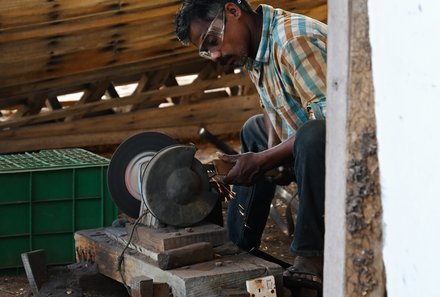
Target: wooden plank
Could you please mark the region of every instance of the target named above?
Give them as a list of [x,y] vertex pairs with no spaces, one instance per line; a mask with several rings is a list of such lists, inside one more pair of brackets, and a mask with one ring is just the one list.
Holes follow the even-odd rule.
[[182,126],[164,127],[160,128],[132,129],[120,129],[113,131],[95,133],[90,131],[90,129],[82,134],[70,135],[60,135],[50,136],[52,135],[36,136],[31,138],[17,139],[0,139],[0,153],[6,153],[30,151],[45,149],[83,147],[101,145],[107,145],[119,144],[131,136],[147,131],[154,131],[166,134],[177,139],[197,139],[200,127],[204,126],[217,135],[229,135],[233,133],[238,134],[242,126],[247,118],[243,118],[232,121],[224,123],[207,123]]
[[47,104],[49,108],[53,110],[57,110],[62,109],[62,106],[57,97],[58,96],[50,96],[47,101]]
[[[140,49],[144,50],[148,53],[160,49],[164,43],[168,43],[175,49],[181,48],[181,45],[177,42],[173,32],[160,30],[160,22],[154,25],[150,25],[144,19],[141,23],[131,24],[122,27],[102,28],[95,29],[94,31],[86,31],[74,32],[70,35],[62,34],[39,38],[35,40],[4,41],[7,43],[0,44],[0,49],[6,53],[0,59],[1,65],[16,65],[26,61],[26,68],[30,71],[34,71],[35,66],[45,63],[51,62],[48,66],[56,64],[62,64],[70,57],[68,56],[78,52],[89,53],[97,52],[104,53],[113,51],[122,54],[124,51]],[[20,73],[20,69],[9,69],[9,73],[14,75]],[[91,61],[76,61],[77,63],[84,64]],[[81,42],[81,47],[78,47],[78,42]]]
[[[172,0],[157,0],[153,1],[131,0],[126,0],[122,3],[117,3],[113,0],[66,1],[53,3],[49,1],[44,2],[36,0],[18,0],[14,1],[0,0],[0,12],[2,28],[19,27],[25,26],[28,27],[35,24],[51,22],[58,20],[66,20],[74,18],[79,18],[90,15],[96,15],[111,12],[118,12],[136,8],[145,7],[151,10],[163,6],[169,6],[180,1]],[[316,1],[305,0],[295,1],[293,8],[291,1],[275,1],[271,0],[265,1],[256,1],[250,0],[249,3],[254,6],[263,2],[277,7],[292,8],[300,10],[306,9],[326,3],[324,0]]]
[[150,263],[144,255],[128,250],[124,255],[124,259],[119,272],[117,258],[121,254],[123,246],[111,241],[104,233],[102,228],[97,230],[83,230],[75,233],[75,247],[77,260],[90,260],[96,263],[101,274],[122,282],[121,274],[128,284],[135,277],[142,275],[147,276],[157,283],[167,283],[171,288],[174,296],[213,297],[222,296],[222,288],[240,288],[244,289],[246,280],[267,275],[274,275],[277,281],[277,286],[281,288],[281,278],[282,268],[276,264],[262,260],[246,253],[222,258],[211,261],[193,265],[187,269],[162,270]]
[[214,256],[212,244],[208,242],[200,242],[191,244],[178,248],[165,251],[158,254],[158,267],[164,270],[172,269],[199,263],[212,260]]
[[349,25],[350,21],[349,12],[350,0],[342,1],[330,0],[329,5],[329,18],[327,72],[327,108],[326,131],[327,135],[326,156],[326,183],[325,212],[324,277],[323,291],[325,296],[345,297],[345,240],[346,236],[345,219],[346,183],[347,117],[348,104],[349,64]]
[[150,21],[159,20],[168,17],[170,26],[167,27],[169,31],[172,27],[172,21],[171,17],[175,14],[179,7],[176,0],[172,5],[164,6],[160,6],[152,10],[147,6],[131,9],[124,9],[125,13],[106,12],[101,14],[89,15],[79,18],[66,19],[59,22],[39,23],[23,27],[15,27],[1,30],[0,39],[1,42],[11,42],[19,40],[47,38],[59,35],[64,36],[77,32],[92,31],[101,28],[111,28],[116,25],[123,27],[128,24],[133,22],[149,20]]
[[0,13],[2,29],[13,27],[24,26],[28,27],[34,24],[52,22],[61,19],[63,20],[82,17],[90,15],[94,15],[107,12],[117,12],[135,8],[144,7],[151,9],[158,7],[176,3],[176,0],[156,0],[152,1],[134,0],[127,0],[119,3],[113,0],[99,0],[77,1],[48,1],[26,0],[16,0],[14,1],[0,0]]
[[196,85],[179,86],[145,92],[140,94],[129,96],[122,99],[107,100],[97,103],[93,103],[82,106],[71,107],[71,108],[52,112],[47,114],[42,114],[13,121],[8,121],[0,124],[0,129],[8,127],[9,128],[32,124],[70,117],[80,114],[95,112],[123,106],[136,104],[148,100],[152,105],[152,106],[160,104],[164,98],[169,97],[181,96],[186,94],[190,94],[197,90],[202,90],[211,88],[226,87],[233,85],[248,84],[250,83],[249,79],[240,75],[229,75],[219,79],[200,82]]
[[[110,82],[106,80],[106,81],[99,82],[95,84],[91,84],[84,92],[82,96],[79,101],[76,102],[75,106],[81,107],[91,102],[99,102],[106,92],[111,83]],[[83,112],[77,113],[77,114],[73,116],[69,116],[65,118],[66,123],[67,122],[72,121],[80,119],[86,115],[87,115],[88,111],[87,109],[84,109]]]
[[[225,122],[225,118],[237,120],[241,120],[250,116],[261,110],[255,96],[248,96],[246,97],[230,97],[191,104],[186,104],[157,109],[147,109],[129,113],[111,115],[84,119],[73,122],[59,123],[26,127],[20,129],[6,130],[0,131],[0,139],[6,139],[11,138],[20,139],[32,137],[41,137],[45,135],[71,135],[87,133],[93,126],[93,133],[120,130],[122,126],[123,128],[136,130],[141,129],[156,129],[165,127],[186,126],[198,124],[199,125]],[[118,122],[118,126],[113,124]]]
[[[9,60],[1,63],[2,67],[6,67],[11,70],[0,74],[0,79],[5,87],[37,80],[55,78],[61,76],[78,73],[92,69],[98,69],[119,64],[125,64],[152,59],[147,57],[155,57],[160,58],[161,52],[168,56],[172,56],[172,52],[176,49],[179,53],[179,48],[172,41],[176,38],[171,35],[161,39],[160,41],[154,42],[154,47],[150,41],[137,42],[132,44],[127,44],[105,45],[113,41],[107,42],[99,48],[77,50],[67,53],[58,55],[52,51],[47,55],[35,60],[30,59],[24,67],[17,67],[22,63]],[[181,52],[188,52],[191,48],[182,48]]]
[[111,83],[108,88],[107,90],[107,94],[112,98],[120,98],[120,96],[112,83]]
[[[28,84],[48,80],[62,80],[64,77],[95,70],[99,72],[110,66],[123,65],[145,61],[146,57],[155,60],[165,55],[172,59],[177,59],[176,54],[195,52],[193,48],[183,48],[174,36],[173,17],[179,5],[176,1],[170,1],[168,5],[158,5],[156,9],[147,9],[150,4],[148,0],[143,7],[129,4],[121,10],[127,13],[117,14],[112,11],[105,13],[87,14],[83,17],[73,17],[50,23],[41,23],[30,26],[14,27],[0,32],[0,51],[7,54],[0,56],[2,68],[9,70],[6,76],[0,78],[3,88],[15,86],[19,89],[37,90],[28,86],[17,87],[24,83]],[[325,1],[301,1],[271,1],[267,3],[289,9],[295,9],[295,12],[311,14],[324,18],[326,9]],[[64,87],[65,83],[58,81],[55,85]],[[37,89],[44,88],[43,84],[38,84]],[[20,94],[16,91],[8,94]],[[80,41],[82,47],[77,46]],[[96,57],[90,60],[90,56]],[[24,3],[35,3],[30,1]],[[256,3],[262,1],[252,1]]]
[[382,252],[383,244],[382,213],[377,152],[375,108],[371,63],[371,51],[369,37],[368,0],[330,2],[334,10],[330,16],[329,61],[329,80],[328,132],[329,142],[327,147],[326,206],[326,232],[325,251],[324,294],[330,296],[385,296],[385,273],[383,265]]
[[[28,96],[23,96],[25,97],[7,98],[1,98],[0,96],[0,109],[9,109],[13,110],[16,109],[17,105],[25,104]],[[27,94],[30,96],[32,96],[32,94]]]
[[[140,94],[147,91],[152,90],[157,90],[164,85],[165,81],[170,75],[170,69],[165,69],[155,72],[151,72],[143,76],[137,88],[134,92],[134,94]],[[149,102],[146,100],[133,105],[130,111],[138,110],[149,106],[145,106],[145,101]],[[166,102],[166,98],[163,98],[163,101]]]
[[12,120],[22,118],[28,115],[32,116],[33,115],[38,114],[45,104],[45,102],[47,98],[47,94],[42,93],[44,94],[36,94],[27,99],[27,103],[23,105],[19,108],[17,110],[8,120]]
[[383,263],[382,250],[383,246],[382,209],[378,164],[376,130],[375,106],[371,62],[371,50],[369,36],[368,0],[360,0],[350,4],[351,13],[350,18],[350,49],[349,63],[350,67],[348,92],[347,129],[346,182],[347,190],[345,203],[346,225],[346,283],[345,292],[346,296],[357,296],[368,297],[385,295],[385,273]]
[[[227,230],[217,225],[209,224],[204,224],[202,225],[194,226],[190,228],[177,228],[171,227],[156,229],[142,226],[136,228],[133,238],[133,243],[140,246],[147,247],[155,251],[162,252],[183,247],[192,244],[202,242],[209,242],[213,246],[218,246],[224,244],[227,240]],[[133,225],[127,225],[127,233],[131,235]]]
[[40,295],[40,289],[48,279],[48,273],[46,263],[46,254],[44,250],[40,249],[41,250],[36,250],[21,254],[21,258],[24,266],[27,278],[33,294],[36,296]]
[[140,61],[136,61],[125,64],[108,65],[102,68],[89,69],[76,73],[66,73],[62,76],[56,77],[36,76],[30,81],[26,83],[19,81],[16,84],[8,86],[0,85],[0,98],[17,97],[11,100],[25,100],[22,97],[29,95],[38,90],[52,90],[53,93],[59,95],[69,93],[62,90],[68,90],[74,87],[75,89],[92,81],[96,81],[106,77],[110,79],[127,75],[138,74],[148,70],[151,71],[162,68],[174,63],[182,63],[186,65],[191,62],[200,59],[195,51],[191,51],[187,48],[182,48],[169,53],[160,54],[152,58],[145,58]]

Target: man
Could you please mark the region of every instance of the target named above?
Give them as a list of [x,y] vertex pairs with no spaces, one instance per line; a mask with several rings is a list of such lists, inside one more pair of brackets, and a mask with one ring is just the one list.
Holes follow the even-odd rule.
[[[230,201],[228,212],[228,228],[231,240],[241,248],[249,251],[259,247],[262,233],[267,219],[276,184],[286,184],[294,179],[298,185],[299,203],[295,234],[289,251],[296,256],[293,265],[285,272],[285,276],[322,284],[324,232],[325,132],[326,72],[326,25],[304,16],[262,5],[254,12],[245,0],[185,0],[176,17],[176,34],[183,43],[190,43],[199,48],[200,56],[228,65],[245,66],[260,95],[263,113],[248,120],[241,131],[242,153],[234,156],[221,155],[222,160],[235,164],[223,181],[235,185],[236,198]],[[285,169],[270,179],[264,176],[265,172],[281,166]]]

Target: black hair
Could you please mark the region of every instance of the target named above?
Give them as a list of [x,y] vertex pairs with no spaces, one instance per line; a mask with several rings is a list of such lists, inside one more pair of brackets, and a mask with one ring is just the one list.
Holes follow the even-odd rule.
[[179,40],[184,44],[189,44],[189,27],[192,21],[199,19],[207,22],[211,22],[216,16],[219,11],[224,8],[225,4],[229,2],[233,3],[240,7],[243,11],[249,13],[253,11],[250,5],[244,0],[184,0],[181,8],[176,15],[175,21],[176,27],[176,34]]

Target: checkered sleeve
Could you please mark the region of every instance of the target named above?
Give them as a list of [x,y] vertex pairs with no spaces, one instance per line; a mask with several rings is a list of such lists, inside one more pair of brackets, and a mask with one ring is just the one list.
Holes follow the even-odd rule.
[[316,119],[321,119],[325,118],[326,93],[326,43],[318,37],[310,36],[300,36],[290,39],[285,45],[280,56],[281,63],[280,67],[284,77],[292,77],[291,81],[293,89],[292,90],[300,99],[303,107],[312,109]]

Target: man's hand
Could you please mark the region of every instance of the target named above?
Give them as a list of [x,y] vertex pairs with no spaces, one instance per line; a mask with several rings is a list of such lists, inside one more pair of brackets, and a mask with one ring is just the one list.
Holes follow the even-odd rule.
[[[293,170],[291,166],[282,166],[280,167],[279,167],[275,170],[271,170],[270,173],[272,173],[268,176],[266,176],[267,179],[272,182],[278,185],[283,186],[289,185],[294,179],[294,177]],[[277,172],[274,175],[273,172]]]
[[[290,138],[273,147],[261,152],[256,153],[250,152],[234,155],[229,155],[218,153],[218,158],[227,163],[235,164],[223,180],[226,183],[238,185],[250,185],[254,183],[256,179],[264,175],[267,171],[280,166],[287,162],[287,163],[292,164],[292,147],[296,137],[290,137]],[[292,181],[292,174],[287,171],[280,174],[275,174],[272,180],[275,183],[282,185]]]
[[257,178],[263,175],[261,165],[261,157],[259,153],[248,152],[248,153],[239,154],[235,155],[228,155],[220,153],[217,153],[218,157],[225,162],[230,163],[234,165],[228,173],[223,179],[224,183],[239,185],[250,185],[254,183]]

